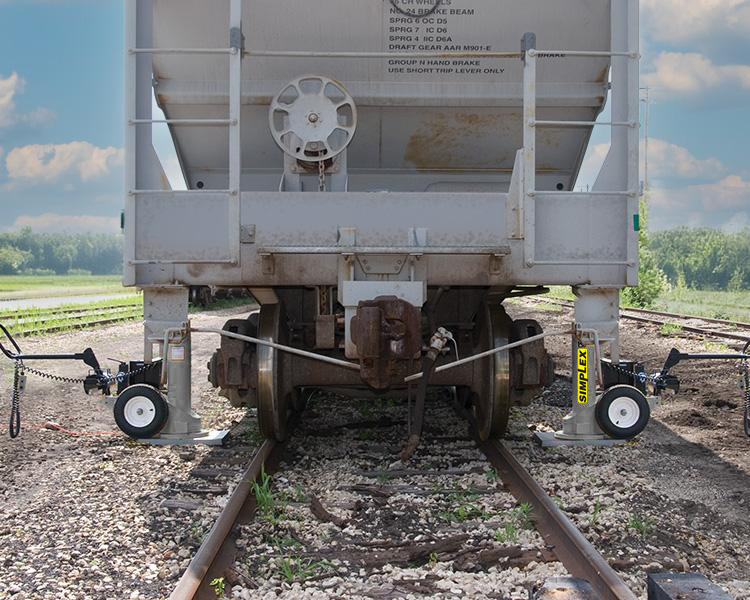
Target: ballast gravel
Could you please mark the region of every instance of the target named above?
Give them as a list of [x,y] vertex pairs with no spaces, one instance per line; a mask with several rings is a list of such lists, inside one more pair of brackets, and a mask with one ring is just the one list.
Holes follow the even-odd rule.
[[[530,560],[522,565],[475,566],[448,553],[405,564],[398,558],[402,547],[357,546],[364,541],[402,540],[416,546],[465,534],[470,543],[537,551],[542,543],[535,532],[520,526],[517,504],[487,472],[487,464],[467,440],[465,426],[440,401],[431,403],[425,438],[412,463],[422,474],[399,475],[396,457],[406,425],[406,408],[401,402],[349,400],[332,396],[313,398],[294,443],[298,445],[270,487],[284,511],[270,518],[261,516],[240,531],[240,562],[225,576],[226,596],[242,598],[528,598],[528,585],[565,571],[557,561]],[[30,376],[23,400],[23,435],[16,441],[0,436],[0,599],[154,599],[167,597],[215,519],[240,475],[241,462],[223,463],[225,457],[249,455],[259,441],[254,427],[245,420],[228,451],[142,446],[117,433],[110,411],[95,396],[85,397],[80,385],[53,382]],[[644,599],[646,571],[701,571],[738,599],[750,600],[750,576],[746,551],[750,544],[750,444],[741,431],[739,395],[731,365],[692,365],[679,372],[686,382],[678,396],[668,397],[643,435],[622,447],[542,450],[531,443],[533,429],[557,429],[569,400],[569,340],[553,338],[546,341],[558,364],[559,379],[528,407],[513,410],[507,444],[631,587]],[[91,346],[101,358],[137,358],[142,351],[142,325],[129,324],[21,341],[25,351],[72,352]],[[658,368],[672,345],[687,351],[722,352],[734,348],[688,335],[661,337],[655,327],[622,322],[623,355],[644,360],[651,371]],[[205,363],[219,342],[214,337],[194,336],[194,403],[208,427],[231,427],[246,414],[231,408],[206,381]],[[537,318],[547,330],[569,322],[570,314],[515,302],[508,311],[516,318]],[[0,423],[7,423],[12,364],[1,364]],[[244,312],[237,310],[191,315],[196,324],[215,328]],[[66,376],[82,377],[86,369],[72,362],[37,366]],[[394,488],[383,499],[347,489],[361,483]],[[324,523],[311,515],[311,495],[341,524]],[[354,558],[373,558],[377,552],[392,554],[392,564],[369,566]],[[105,435],[74,436],[42,427],[50,421],[75,432],[112,432]],[[214,478],[197,479],[194,470],[221,470]],[[221,492],[197,495],[188,491],[197,487],[214,487]],[[361,420],[380,421],[377,427],[344,427]],[[189,509],[168,507],[176,499],[194,503]],[[474,496],[462,490],[497,487]],[[333,549],[340,555],[320,555]]]
[[[406,435],[407,403],[374,398],[356,399],[322,394],[313,398],[299,427],[288,444],[288,458],[270,487],[272,501],[261,505],[254,521],[242,527],[239,543],[243,551],[232,575],[232,595],[237,598],[436,598],[529,598],[529,589],[551,576],[567,574],[565,569],[551,554],[534,528],[529,513],[524,513],[467,435],[467,423],[454,413],[445,394],[437,394],[428,405],[424,438],[412,459],[402,464],[397,456]],[[524,556],[516,565],[510,557],[482,565],[478,553],[485,550]],[[310,507],[315,497],[336,522],[324,522]],[[430,552],[431,544],[456,540],[449,549]]]
[[[80,384],[58,383],[29,374],[22,400],[22,434],[12,441],[4,430],[0,439],[0,599],[138,599],[167,597],[220,510],[221,497],[203,499],[195,512],[161,507],[164,500],[186,496],[179,490],[190,480],[190,472],[211,454],[209,448],[156,447],[135,443],[117,430],[109,408],[105,407],[100,396],[86,396]],[[67,353],[92,347],[102,363],[109,357],[130,360],[142,356],[142,324],[130,324],[19,341],[25,353]],[[244,415],[219,398],[206,379],[205,365],[218,340],[199,338],[194,346],[194,402],[208,428],[229,428]],[[88,368],[79,362],[27,362],[46,372],[72,377],[84,377]],[[7,425],[13,364],[3,359],[0,422]],[[195,324],[220,328],[225,320],[244,311],[236,309],[191,315]],[[49,421],[81,436],[43,428]]]

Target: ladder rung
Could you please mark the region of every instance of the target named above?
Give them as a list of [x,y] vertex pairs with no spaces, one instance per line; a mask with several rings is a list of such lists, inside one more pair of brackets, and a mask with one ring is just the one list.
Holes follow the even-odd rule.
[[543,191],[531,191],[527,192],[527,195],[532,196],[609,196],[629,196],[633,197],[637,196],[637,192],[627,191],[589,191],[585,192],[569,191],[541,190]]
[[559,58],[572,57],[627,57],[633,59],[637,59],[641,57],[638,52],[604,51],[575,51],[553,50],[547,50],[529,49],[526,54],[530,56]]
[[237,52],[237,48],[131,48],[127,50],[129,54],[233,54]]
[[635,127],[639,126],[637,122],[630,121],[626,122],[608,122],[586,121],[565,121],[543,120],[530,120],[527,124],[531,127],[579,127],[602,126],[614,126]]
[[161,124],[182,125],[211,126],[229,125],[233,126],[237,125],[237,119],[133,119],[128,121],[129,125]]
[[244,53],[246,57],[269,58],[276,57],[299,58],[354,58],[377,59],[420,58],[449,59],[454,58],[521,58],[522,54],[518,51],[477,52],[469,51],[463,52],[457,51],[449,52],[364,52],[350,51],[346,52],[324,51],[261,51],[249,50]]
[[222,194],[237,195],[237,190],[207,190],[203,189],[199,190],[160,190],[136,189],[134,190],[129,190],[127,194],[132,196],[139,195],[166,194],[215,194]]

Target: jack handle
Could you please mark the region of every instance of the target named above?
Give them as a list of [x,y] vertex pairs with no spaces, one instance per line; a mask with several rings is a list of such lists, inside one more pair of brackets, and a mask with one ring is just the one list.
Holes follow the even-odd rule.
[[25,360],[77,360],[81,361],[92,369],[94,373],[84,380],[84,390],[87,394],[92,390],[98,388],[103,394],[108,394],[111,381],[111,377],[103,371],[96,357],[94,351],[90,348],[86,348],[82,353],[64,354],[23,354],[15,339],[4,325],[0,322],[0,329],[13,347],[14,351],[7,348],[0,342],[0,351],[8,358],[16,362],[22,362]]
[[653,380],[658,393],[666,388],[670,388],[679,391],[679,380],[676,376],[668,374],[670,370],[683,360],[750,360],[750,356],[747,352],[750,341],[743,349],[744,353],[730,354],[703,354],[685,353],[673,348],[668,355],[661,371],[655,374]]

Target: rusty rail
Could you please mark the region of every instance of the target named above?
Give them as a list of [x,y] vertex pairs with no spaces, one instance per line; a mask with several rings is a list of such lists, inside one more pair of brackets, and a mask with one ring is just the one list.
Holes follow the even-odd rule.
[[267,439],[260,447],[245,470],[240,481],[232,493],[227,503],[169,597],[170,600],[191,600],[199,597],[199,592],[204,584],[229,540],[230,534],[242,511],[247,505],[248,501],[252,501],[251,493],[255,482],[268,463],[272,462],[280,447],[277,442]]
[[[750,329],[750,323],[740,322],[689,315],[635,308],[621,307],[620,318],[660,325],[672,324],[679,325],[684,331],[708,336],[735,340],[745,342],[750,341],[750,334],[746,335],[730,332],[726,332],[703,328],[645,316],[638,316],[626,313],[638,313],[642,315],[656,315],[678,320],[696,320],[718,324],[728,327],[732,327],[736,330],[743,330]],[[569,309],[574,309],[574,304],[568,301],[550,298],[535,298],[533,301],[556,305]]]
[[638,600],[636,596],[627,587],[603,557],[572,523],[524,468],[499,441],[487,441],[479,445],[514,497],[520,502],[527,502],[532,505],[534,524],[544,539],[571,575],[588,580],[601,600]]

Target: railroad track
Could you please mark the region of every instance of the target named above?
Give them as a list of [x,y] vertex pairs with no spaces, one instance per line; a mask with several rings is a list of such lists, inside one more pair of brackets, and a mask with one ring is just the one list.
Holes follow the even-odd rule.
[[[219,516],[170,596],[173,600],[216,598],[218,586],[227,592],[237,582],[254,597],[262,597],[277,578],[290,586],[317,583],[337,576],[337,589],[321,583],[333,597],[348,597],[368,588],[375,598],[378,592],[433,594],[453,592],[466,585],[481,586],[466,596],[503,597],[486,594],[507,581],[503,572],[516,566],[531,578],[567,574],[589,580],[598,598],[610,600],[632,600],[636,598],[609,565],[501,442],[478,442],[466,434],[467,423],[447,401],[432,401],[424,443],[409,465],[394,461],[405,429],[406,405],[373,410],[371,406],[387,401],[340,399],[330,396],[303,413],[291,438],[284,444],[266,440],[255,453]],[[276,470],[281,455],[288,457],[270,493],[262,473]],[[440,582],[440,563],[452,563],[450,571],[458,573],[452,582]],[[274,503],[269,514],[268,495],[275,493],[278,498],[295,498],[283,506]],[[414,569],[428,569],[416,578]]]
[[140,303],[118,303],[110,305],[100,305],[89,307],[82,306],[70,307],[56,307],[36,309],[23,309],[15,311],[7,310],[0,312],[0,319],[24,319],[36,317],[47,317],[59,315],[68,315],[78,313],[84,313],[97,310],[113,310],[121,308],[131,308],[140,306]]
[[[622,308],[620,313],[621,318],[645,323],[660,325],[677,325],[684,331],[708,336],[747,342],[750,338],[750,323],[689,315],[683,315],[669,312],[635,308]],[[557,305],[570,310],[574,309],[574,302],[554,298],[536,297],[526,297],[524,301]],[[699,323],[711,324],[699,327]]]
[[142,318],[142,307],[138,305],[130,306],[115,305],[110,307],[103,307],[99,306],[90,310],[78,309],[55,313],[45,314],[38,318],[34,315],[10,319],[6,317],[0,317],[15,337],[24,337],[47,333],[56,333],[64,331],[93,328]]

